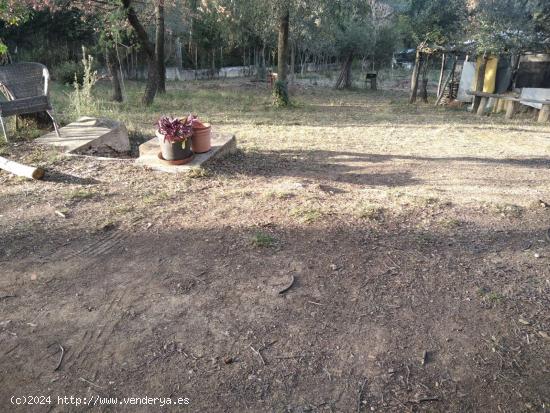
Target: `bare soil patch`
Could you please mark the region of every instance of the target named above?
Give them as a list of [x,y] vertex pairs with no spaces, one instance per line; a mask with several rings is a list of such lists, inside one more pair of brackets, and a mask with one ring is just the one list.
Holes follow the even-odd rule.
[[[550,212],[550,128],[522,117],[509,123],[500,118],[479,119],[459,111],[407,106],[401,93],[340,92],[312,88],[295,90],[297,106],[291,110],[271,110],[267,90],[211,81],[209,89],[191,85],[160,98],[150,113],[131,105],[115,110],[105,102],[101,115],[114,113],[128,124],[135,142],[151,133],[157,116],[177,110],[199,111],[222,132],[236,133],[240,152],[190,176],[173,176],[150,171],[123,159],[102,161],[87,157],[64,157],[24,141],[1,148],[8,157],[48,167],[45,182],[32,182],[0,174],[0,404],[10,411],[32,410],[9,405],[11,395],[44,395],[190,397],[189,411],[236,412],[376,411],[399,412],[545,412],[550,404]],[[49,406],[35,411],[72,411],[81,409]],[[85,409],[118,412],[116,406]],[[58,343],[65,350],[61,365]],[[136,411],[155,411],[149,405]]]

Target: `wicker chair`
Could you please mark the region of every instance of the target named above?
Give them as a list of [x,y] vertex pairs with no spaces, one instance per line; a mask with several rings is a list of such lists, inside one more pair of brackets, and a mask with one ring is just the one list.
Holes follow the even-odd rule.
[[0,101],[0,121],[6,142],[8,140],[3,117],[9,116],[42,112],[46,112],[52,120],[57,136],[59,136],[58,126],[53,116],[53,110],[48,97],[49,72],[45,66],[39,63],[16,63],[3,66],[0,66],[0,91],[10,100],[4,101]]

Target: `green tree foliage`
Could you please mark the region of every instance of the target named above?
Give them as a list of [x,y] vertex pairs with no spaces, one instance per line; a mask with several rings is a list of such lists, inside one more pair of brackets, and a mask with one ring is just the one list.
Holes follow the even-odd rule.
[[547,2],[528,0],[480,0],[472,15],[468,29],[469,37],[475,41],[476,47],[479,52],[495,53],[505,51],[515,53],[525,50],[540,50],[549,46],[545,41],[549,36],[550,6]]
[[530,10],[532,14],[535,27],[536,31],[542,34],[542,35],[547,42],[550,43],[550,2],[547,0],[530,0],[528,4]]
[[463,32],[463,28],[464,24],[467,19],[467,5],[465,0],[410,0],[402,4],[402,8],[406,11],[398,17],[398,27],[406,47],[415,47],[423,42],[440,45],[461,40]]

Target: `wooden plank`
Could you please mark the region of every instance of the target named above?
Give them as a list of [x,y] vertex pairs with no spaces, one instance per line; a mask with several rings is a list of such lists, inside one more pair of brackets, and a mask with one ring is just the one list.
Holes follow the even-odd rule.
[[550,100],[543,100],[524,98],[517,97],[510,95],[496,94],[481,92],[475,92],[470,90],[466,92],[469,95],[480,97],[495,98],[518,102],[522,102],[539,103],[543,105],[550,105]]
[[482,92],[478,92],[470,90],[469,90],[465,92],[467,93],[466,94],[474,96],[483,97],[493,98],[506,99],[518,99],[519,102],[519,100],[518,96],[512,95],[499,94]]

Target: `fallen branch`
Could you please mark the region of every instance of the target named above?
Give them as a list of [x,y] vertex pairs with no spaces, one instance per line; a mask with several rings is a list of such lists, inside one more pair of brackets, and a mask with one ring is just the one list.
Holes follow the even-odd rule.
[[434,396],[435,397],[425,397],[413,400],[410,400],[407,402],[412,403],[419,403],[435,401],[439,401],[439,398]]
[[8,294],[10,295],[6,295],[0,296],[0,300],[4,299],[17,297],[16,295]]
[[299,355],[281,356],[276,356],[271,358],[281,360],[291,359],[295,359],[308,357],[312,357],[312,355],[304,354],[299,354]]
[[365,387],[367,383],[367,379],[365,378],[362,382],[360,387],[359,390],[358,399],[357,412],[360,413],[362,409],[363,400],[363,396],[365,389]]
[[0,169],[6,170],[6,171],[16,175],[38,180],[43,178],[45,171],[41,168],[37,168],[30,166],[25,165],[15,162],[3,157],[0,157]]
[[250,345],[250,349],[256,354],[258,355],[261,361],[264,366],[266,365],[265,359],[263,357],[260,351],[255,349]]
[[84,382],[89,384],[95,387],[100,389],[104,389],[104,388],[86,379],[82,377],[79,378],[79,379]]
[[59,344],[58,345],[61,352],[61,355],[58,363],[54,370],[55,371],[56,371],[60,368],[64,357],[65,351],[63,347]]

